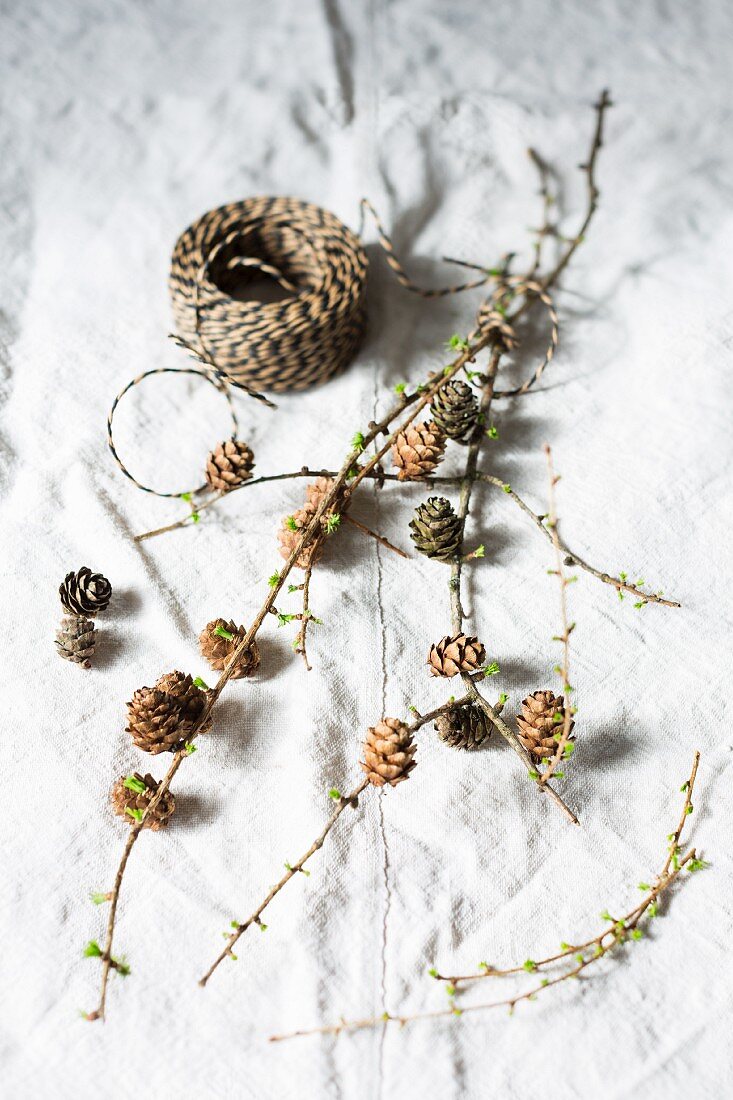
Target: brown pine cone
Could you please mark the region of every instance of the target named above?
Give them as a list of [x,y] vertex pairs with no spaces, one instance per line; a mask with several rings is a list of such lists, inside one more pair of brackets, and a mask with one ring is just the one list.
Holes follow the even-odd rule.
[[[136,772],[132,775],[122,776],[113,786],[110,793],[111,804],[114,813],[124,818],[131,825],[139,821],[160,785],[149,773],[143,776]],[[168,790],[162,796],[154,809],[147,817],[143,826],[157,832],[167,824],[175,809],[174,795]]]
[[370,783],[380,787],[386,784],[394,786],[406,779],[416,763],[413,758],[417,747],[413,742],[412,735],[405,724],[394,718],[384,718],[374,727],[369,728],[363,746],[365,762],[361,762],[361,766],[366,773]]
[[[280,546],[280,555],[287,561],[301,535],[301,530],[309,525],[325,497],[335,485],[333,479],[326,477],[318,477],[315,482],[306,487],[306,500],[303,506],[291,515],[284,517],[278,535]],[[316,562],[323,552],[325,536],[329,529],[329,519],[343,513],[347,506],[342,499],[337,499],[330,505],[321,518],[322,530],[314,535],[308,545],[301,550],[295,564],[298,568],[305,569]]]
[[[519,739],[526,750],[538,760],[551,759],[555,754],[558,742],[562,734],[565,717],[564,696],[556,697],[551,690],[535,691],[522,702],[522,714],[516,717],[519,730]],[[570,721],[570,731],[575,723]]]
[[410,479],[416,480],[427,476],[433,472],[442,459],[445,448],[445,437],[433,421],[409,425],[403,432],[398,434],[392,446],[392,457],[394,466],[398,469],[398,480]]
[[451,380],[441,387],[434,396],[431,405],[433,418],[437,426],[446,436],[459,443],[468,443],[478,420],[479,407],[475,393],[467,383],[459,380]]
[[[233,621],[218,618],[208,623],[199,636],[199,640],[201,653],[215,671],[222,672],[227,666],[230,656],[246,636],[247,631],[245,627],[236,625]],[[254,675],[260,663],[260,656],[257,644],[254,640],[245,652],[241,654],[231,675],[232,680]]]
[[58,589],[62,605],[70,615],[81,616],[92,616],[108,607],[112,591],[110,582],[100,573],[93,573],[90,568],[85,566],[77,572],[69,572]]
[[435,723],[435,728],[443,742],[452,747],[463,749],[475,749],[491,736],[492,728],[482,709],[475,704],[471,703],[461,707],[455,707],[445,712],[438,717]]
[[226,492],[237,488],[252,476],[254,464],[254,454],[247,444],[239,440],[228,440],[218,444],[208,456],[206,467],[206,481],[213,491]]
[[182,748],[194,733],[207,733],[211,727],[211,718],[208,717],[201,728],[196,729],[206,704],[206,692],[194,684],[191,677],[177,671],[165,675],[159,679],[154,688],[144,687],[135,692],[131,701],[127,703],[129,724],[126,728],[137,747],[154,755],[164,751],[174,752]]
[[435,676],[452,677],[461,672],[473,672],[483,665],[485,660],[485,649],[476,637],[466,635],[462,633],[453,637],[446,636],[431,647],[428,658],[431,674]]
[[[302,529],[308,526],[316,512],[316,508],[312,505],[308,504],[290,516],[284,517],[278,535],[280,546],[279,553],[284,560],[288,559],[301,535]],[[302,548],[294,564],[301,569],[305,569],[316,562],[321,556],[323,549],[324,536],[323,532],[316,532],[309,544]]]
[[419,552],[434,560],[441,562],[449,562],[455,559],[461,548],[463,525],[447,499],[442,497],[431,497],[417,508],[413,518],[410,522],[411,538]]
[[60,656],[86,669],[90,669],[95,647],[95,629],[93,621],[81,616],[64,616],[56,635],[55,647]]

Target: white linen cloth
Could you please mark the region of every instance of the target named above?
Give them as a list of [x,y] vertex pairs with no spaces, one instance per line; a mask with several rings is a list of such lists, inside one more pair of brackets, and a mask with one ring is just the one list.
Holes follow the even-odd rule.
[[[731,734],[728,578],[731,519],[731,136],[728,79],[733,12],[727,3],[396,3],[111,3],[31,1],[5,6],[2,20],[1,247],[3,646],[4,721],[0,1090],[7,1098],[129,1096],[285,1098],[595,1098],[720,1096],[729,1091]],[[413,276],[434,286],[456,280],[444,254],[492,264],[509,248],[527,258],[540,211],[528,144],[556,167],[560,228],[573,232],[586,201],[580,172],[594,121],[590,104],[606,84],[616,100],[598,167],[600,211],[562,283],[560,354],[532,396],[495,406],[498,436],[480,460],[544,512],[547,487],[542,442],[554,444],[563,532],[572,547],[605,570],[623,570],[682,600],[684,609],[635,608],[583,573],[570,591],[578,748],[561,789],[583,822],[575,829],[540,797],[500,739],[473,756],[448,751],[426,727],[410,781],[381,795],[371,790],[266,913],[267,933],[252,929],[204,992],[196,984],[233,917],[242,918],[317,834],[329,810],[328,788],[353,786],[364,728],[381,717],[439,705],[451,687],[426,675],[426,649],[450,628],[445,568],[415,556],[409,563],[347,529],[313,579],[312,673],[290,649],[294,628],[263,628],[261,676],[226,688],[213,730],[176,778],[177,816],[167,832],[140,838],[124,881],[114,950],[129,957],[131,977],[111,980],[107,1024],[86,1024],[77,1011],[96,1007],[100,963],[81,958],[87,940],[102,939],[105,914],[86,899],[111,887],[126,831],[106,805],[111,782],[132,767],[162,775],[169,758],[141,759],[123,728],[132,690],[175,667],[207,676],[196,635],[217,614],[249,622],[278,563],[276,524],[302,500],[302,481],[248,489],[207,513],[199,526],[136,545],[131,536],[179,517],[182,506],[144,495],[122,477],[105,448],[105,417],[113,396],[132,375],[154,365],[188,365],[170,342],[166,273],[175,236],[205,209],[256,193],[294,194],[326,206],[355,227],[362,193],[376,204]],[[327,388],[279,399],[276,414],[237,397],[243,432],[263,473],[340,463],[352,434],[387,406],[392,387],[444,362],[443,341],[470,328],[478,295],[427,303],[402,290],[371,246],[370,334],[357,362]],[[520,962],[597,933],[602,909],[625,912],[663,861],[695,747],[703,753],[689,836],[713,865],[680,887],[645,941],[520,1009],[268,1046],[269,1034],[355,1016],[444,1008],[448,998],[426,973]],[[486,559],[467,569],[468,620],[502,668],[490,689],[509,692],[509,716],[527,692],[553,684],[559,610],[550,549],[507,497],[488,489],[476,493],[467,542],[486,544]],[[163,377],[135,390],[120,409],[119,447],[135,473],[167,489],[196,484],[207,450],[227,433],[225,404],[200,381]],[[52,654],[61,577],[85,563],[108,574],[115,589],[93,671],[82,672]],[[405,547],[419,486],[362,492],[353,512]],[[485,982],[465,1004],[520,988]]]

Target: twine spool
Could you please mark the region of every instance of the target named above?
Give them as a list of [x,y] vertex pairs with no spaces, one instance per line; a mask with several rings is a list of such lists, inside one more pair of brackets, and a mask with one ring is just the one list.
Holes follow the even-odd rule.
[[[176,331],[233,382],[273,392],[299,390],[327,380],[339,372],[353,359],[364,334],[367,257],[359,238],[333,214],[313,204],[286,197],[255,197],[210,210],[183,232],[174,247],[169,284]],[[280,301],[239,300],[230,293],[235,281],[264,275],[275,281],[287,295]]]
[[[169,285],[176,330],[173,339],[201,365],[197,368],[153,368],[134,377],[115,398],[107,420],[108,447],[121,470],[139,489],[163,497],[186,497],[202,488],[166,493],[140,482],[123,463],[113,437],[113,419],[121,398],[153,374],[198,373],[226,397],[232,419],[232,440],[237,436],[238,424],[228,387],[238,388],[264,404],[273,405],[259,390],[278,392],[301,390],[329,379],[346,367],[358,350],[366,325],[365,297],[368,260],[359,237],[327,210],[295,198],[263,196],[229,204],[207,212],[180,235],[173,251]],[[538,380],[553,357],[558,341],[557,315],[547,288],[534,280],[504,275],[480,307],[469,339],[493,331],[508,351],[516,345],[516,334],[498,306],[510,287],[515,296],[532,295],[545,305],[550,319],[550,339],[545,355],[533,374],[516,388],[494,392],[495,399],[525,394]],[[490,269],[460,260],[446,260],[479,273],[474,280],[439,288],[423,288],[412,282],[404,270],[372,204],[362,198],[361,208],[373,217],[387,262],[401,286],[427,299],[448,296],[485,285],[497,275]],[[234,283],[239,283],[266,276],[279,286],[285,297],[277,302],[264,302],[254,293],[244,300],[234,296]]]

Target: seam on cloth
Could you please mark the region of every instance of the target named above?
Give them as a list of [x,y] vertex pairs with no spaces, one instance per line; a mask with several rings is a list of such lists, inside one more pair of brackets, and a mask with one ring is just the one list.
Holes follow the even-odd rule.
[[[388,924],[392,898],[389,877],[390,868],[389,855],[384,813],[384,797],[386,788],[382,787],[379,792],[378,805],[378,822],[383,854],[384,908],[382,927],[380,991],[382,1012],[386,1009],[386,984]],[[383,716],[386,707],[387,683],[386,642],[386,627],[382,594],[383,577],[381,547],[376,542],[377,580],[376,600],[379,619],[379,632],[381,647],[381,711]],[[383,1095],[385,1041],[386,1028],[382,1026],[379,1042],[377,1095],[380,1099]],[[381,503],[379,486],[375,484],[373,489],[375,504],[376,529],[380,528]],[[373,416],[376,420],[378,401],[378,370],[374,372]]]
[[[367,67],[365,98],[367,112],[367,163],[369,170],[377,158],[379,122],[380,57],[378,46],[378,29],[381,5],[379,0],[369,0],[366,16],[367,30],[366,38],[367,44],[366,52],[369,62]],[[379,791],[378,804],[378,827],[382,842],[385,901],[382,929],[380,988],[383,1010],[386,1006],[386,984],[388,924],[392,898],[389,879],[390,867],[384,812],[384,787]],[[381,547],[376,543],[377,574],[377,604],[381,645],[382,686],[381,697],[382,714],[386,706],[387,684],[386,651],[386,632],[382,592],[383,581]],[[386,1045],[386,1026],[380,1029],[378,1050],[376,1087],[374,1091],[378,1100],[384,1096],[384,1080]],[[379,395],[379,367],[375,365],[373,380],[373,416],[376,420]],[[378,484],[374,484],[375,516],[378,530],[380,525],[380,501]]]
[[343,100],[343,125],[348,125],[354,120],[355,104],[353,70],[353,41],[347,25],[340,12],[338,0],[323,0],[325,15],[332,46],[333,60],[340,92]]

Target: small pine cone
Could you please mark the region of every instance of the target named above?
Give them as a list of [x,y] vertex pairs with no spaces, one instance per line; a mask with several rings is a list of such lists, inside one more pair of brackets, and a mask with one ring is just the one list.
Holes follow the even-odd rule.
[[363,746],[365,762],[361,762],[361,766],[366,773],[370,783],[380,787],[386,784],[394,786],[406,779],[416,763],[413,758],[417,747],[407,726],[397,719],[384,717],[375,727],[369,727]]
[[56,635],[55,645],[60,656],[86,669],[90,669],[96,641],[94,633],[95,629],[93,621],[81,616],[64,616]]
[[443,742],[449,746],[464,749],[475,749],[491,736],[491,726],[482,709],[475,704],[471,703],[465,706],[452,708],[439,716],[435,723],[435,728]]
[[237,488],[252,476],[254,464],[254,454],[247,444],[238,440],[228,440],[218,444],[208,457],[206,467],[206,481],[213,491],[226,492]]
[[196,728],[206,704],[206,692],[196,686],[191,677],[180,672],[172,672],[160,678],[154,688],[144,687],[137,690],[127,705],[129,723],[126,728],[137,747],[154,755],[164,751],[174,752],[182,748],[193,733],[207,733],[211,727],[210,716],[200,729]]
[[[535,691],[522,702],[522,714],[516,717],[519,730],[519,739],[526,750],[538,760],[550,759],[554,756],[558,742],[555,737],[561,735],[565,718],[564,697],[560,696],[556,697],[551,690]],[[570,731],[574,724],[571,720]]]
[[[283,518],[278,535],[281,556],[287,561],[300,537],[302,529],[310,524],[316,512],[323,502],[324,498],[333,488],[334,480],[327,477],[320,477],[306,487],[306,500],[303,506],[291,515]],[[332,516],[342,514],[348,505],[342,498],[334,500],[321,517],[323,533],[317,533],[312,539],[309,545],[303,548],[295,562],[296,567],[306,569],[320,558],[324,545],[324,534],[329,530],[328,521]]]
[[[199,640],[201,653],[215,671],[221,672],[226,668],[230,656],[243,640],[247,632],[245,627],[236,625],[233,621],[218,618],[208,623],[200,635]],[[258,645],[253,641],[245,652],[241,654],[232,673],[231,679],[238,679],[255,674],[260,662]]]
[[59,591],[62,605],[69,614],[75,616],[92,616],[106,609],[110,601],[112,590],[110,582],[101,573],[93,573],[90,568],[85,566],[77,572],[69,572],[60,586]]
[[[288,559],[301,535],[302,529],[310,524],[316,511],[316,506],[309,503],[289,516],[283,518],[281,527],[278,533],[278,538],[280,545],[280,554],[284,559]],[[298,568],[305,569],[316,562],[322,554],[324,536],[317,531],[309,544],[302,548],[295,562]]]
[[428,658],[431,674],[435,676],[452,677],[461,672],[466,672],[470,673],[476,671],[485,662],[485,649],[476,637],[466,635],[462,633],[453,637],[446,636],[431,647]]
[[[149,773],[143,776],[136,772],[131,776],[122,776],[113,786],[110,793],[110,798],[113,811],[116,815],[123,817],[130,825],[134,824],[145,811],[160,785]],[[167,790],[162,796],[153,811],[146,819],[143,827],[156,832],[167,824],[175,809],[174,795]]]
[[442,459],[445,448],[445,437],[433,421],[410,425],[402,432],[398,434],[392,447],[393,464],[398,470],[398,480],[410,479],[417,480],[427,476],[433,472]]
[[439,389],[433,398],[431,407],[434,422],[444,435],[457,442],[465,444],[469,442],[472,433],[477,424],[479,408],[475,393],[467,383],[459,380],[451,380]]
[[462,524],[448,500],[442,497],[432,497],[416,509],[414,517],[410,522],[411,538],[419,552],[439,562],[448,562],[454,559],[459,552],[462,542]]

